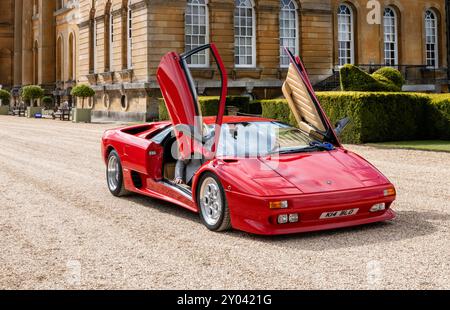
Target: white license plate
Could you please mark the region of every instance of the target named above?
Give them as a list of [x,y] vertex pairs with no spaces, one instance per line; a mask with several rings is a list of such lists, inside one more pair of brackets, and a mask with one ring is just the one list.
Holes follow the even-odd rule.
[[345,217],[355,215],[358,213],[359,209],[348,209],[350,210],[345,210],[329,212],[326,212],[321,215],[320,219],[328,219],[341,217]]

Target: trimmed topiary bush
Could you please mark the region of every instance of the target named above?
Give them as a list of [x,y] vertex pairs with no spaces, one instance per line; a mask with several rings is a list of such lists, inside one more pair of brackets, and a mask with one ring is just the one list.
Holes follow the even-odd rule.
[[0,90],[0,94],[1,106],[2,104],[4,106],[9,105],[10,101],[11,95],[7,90],[1,89]]
[[82,109],[84,109],[84,104],[85,98],[89,98],[95,96],[95,92],[90,86],[83,84],[81,84],[74,87],[71,92],[71,95],[80,98],[82,98]]
[[394,83],[391,79],[386,76],[387,69],[380,72],[377,71],[371,75],[365,72],[357,67],[353,65],[347,64],[341,68],[340,73],[341,91],[360,91],[383,92],[401,92],[402,88]]
[[36,105],[35,104],[35,100],[40,99],[44,96],[44,90],[39,86],[33,85],[29,85],[31,86],[26,86],[21,89],[21,95],[23,99],[27,101],[31,101],[32,106]]
[[401,73],[401,72],[396,69],[389,67],[384,67],[374,72],[374,75],[380,75],[386,78],[394,83],[397,87],[402,88],[405,82],[405,81]]
[[53,108],[54,107],[54,103],[53,98],[49,96],[46,96],[42,98],[42,102],[45,109],[48,110]]

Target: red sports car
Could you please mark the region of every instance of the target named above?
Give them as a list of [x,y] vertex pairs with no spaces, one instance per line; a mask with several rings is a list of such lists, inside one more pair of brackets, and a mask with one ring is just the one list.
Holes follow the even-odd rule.
[[[219,54],[214,44],[208,44],[181,55],[172,52],[164,56],[158,69],[157,76],[171,121],[163,121],[105,131],[102,141],[102,155],[107,166],[106,175],[108,188],[113,195],[120,196],[132,192],[168,201],[198,213],[205,226],[214,231],[224,231],[232,228],[256,234],[271,235],[306,232],[360,225],[393,219],[396,215],[390,207],[396,197],[395,188],[383,174],[361,157],[345,149],[337,138],[349,120],[343,120],[333,127],[320,105],[301,60],[290,53],[291,62],[283,88],[283,93],[298,124],[295,128],[277,120],[246,116],[224,116],[227,91],[227,74]],[[215,60],[222,85],[220,102],[217,108],[217,117],[202,117],[194,82],[189,69],[189,58],[208,49]],[[191,171],[191,176],[183,182],[175,181],[175,173],[179,168]]]

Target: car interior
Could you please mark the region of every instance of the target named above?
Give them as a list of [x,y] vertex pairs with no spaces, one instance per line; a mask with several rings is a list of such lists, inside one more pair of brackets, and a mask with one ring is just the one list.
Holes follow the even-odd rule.
[[160,142],[163,147],[163,181],[173,186],[174,186],[186,191],[190,192],[191,187],[185,184],[174,184],[175,174],[175,170],[177,159],[172,152],[176,152],[178,149],[178,142],[173,134],[173,130],[171,126],[170,128],[165,130],[166,137]]

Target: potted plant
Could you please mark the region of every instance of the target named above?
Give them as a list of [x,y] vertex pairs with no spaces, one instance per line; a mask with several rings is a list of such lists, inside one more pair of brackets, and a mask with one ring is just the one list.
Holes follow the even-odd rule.
[[11,94],[6,90],[0,89],[0,115],[7,115],[9,111],[9,106]]
[[23,99],[30,102],[30,106],[28,107],[27,108],[27,117],[29,118],[33,117],[37,114],[42,114],[42,107],[40,107],[37,101],[37,100],[41,99],[44,95],[44,90],[39,86],[33,85],[29,85],[31,86],[26,86],[22,88],[21,94]]
[[95,91],[89,86],[87,85],[81,84],[74,87],[71,92],[71,95],[78,98],[81,98],[82,100],[81,108],[75,108],[72,110],[73,122],[83,122],[90,123],[91,121],[91,109],[89,108],[84,108],[85,99],[93,97],[95,95]]

